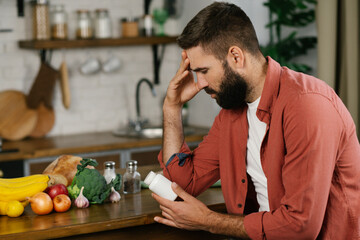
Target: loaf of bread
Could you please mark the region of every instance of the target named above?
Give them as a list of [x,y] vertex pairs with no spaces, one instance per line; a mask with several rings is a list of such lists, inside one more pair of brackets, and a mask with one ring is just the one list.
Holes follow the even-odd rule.
[[[53,180],[54,184],[58,184],[60,183],[65,185],[66,186],[70,185],[77,171],[77,165],[80,165],[80,160],[81,162],[82,158],[78,156],[68,155],[64,155],[60,156],[46,167],[46,168],[43,172],[43,174],[47,174]],[[91,168],[95,167],[89,166],[87,167]]]

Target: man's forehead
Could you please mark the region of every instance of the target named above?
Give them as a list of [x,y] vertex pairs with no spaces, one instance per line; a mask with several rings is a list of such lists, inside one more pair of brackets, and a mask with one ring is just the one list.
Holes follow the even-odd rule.
[[215,56],[212,55],[207,53],[199,46],[195,47],[185,50],[187,57],[190,61],[190,67],[191,69],[200,68],[204,68],[205,66],[210,64],[216,60]]
[[190,60],[190,61],[195,58],[198,57],[207,55],[201,46],[197,46],[186,50],[185,51],[187,55]]

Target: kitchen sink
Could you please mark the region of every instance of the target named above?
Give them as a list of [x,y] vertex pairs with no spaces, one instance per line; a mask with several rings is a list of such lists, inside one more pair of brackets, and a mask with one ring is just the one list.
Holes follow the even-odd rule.
[[[162,127],[145,127],[139,131],[135,131],[135,130],[130,128],[126,129],[120,129],[113,131],[113,134],[116,136],[123,137],[127,137],[146,138],[161,138],[163,134],[163,130]],[[194,133],[195,131],[195,129],[191,127],[184,127],[184,134],[186,135],[190,135]]]

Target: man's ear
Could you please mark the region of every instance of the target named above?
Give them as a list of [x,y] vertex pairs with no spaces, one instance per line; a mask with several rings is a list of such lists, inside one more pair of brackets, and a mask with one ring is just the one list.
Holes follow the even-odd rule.
[[227,58],[229,65],[235,68],[235,69],[239,68],[243,68],[244,66],[245,57],[244,53],[242,49],[236,46],[231,46],[228,51]]

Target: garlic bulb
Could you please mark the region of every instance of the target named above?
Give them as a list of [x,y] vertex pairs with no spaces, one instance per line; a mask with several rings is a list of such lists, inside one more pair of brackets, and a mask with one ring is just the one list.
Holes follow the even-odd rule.
[[87,208],[89,206],[89,202],[87,198],[83,195],[83,191],[84,187],[83,185],[80,191],[80,193],[77,198],[76,197],[74,204],[75,202],[76,207],[81,208]]
[[120,201],[121,197],[119,193],[113,188],[115,187],[112,187],[111,190],[112,191],[109,198],[112,203],[115,203]]

